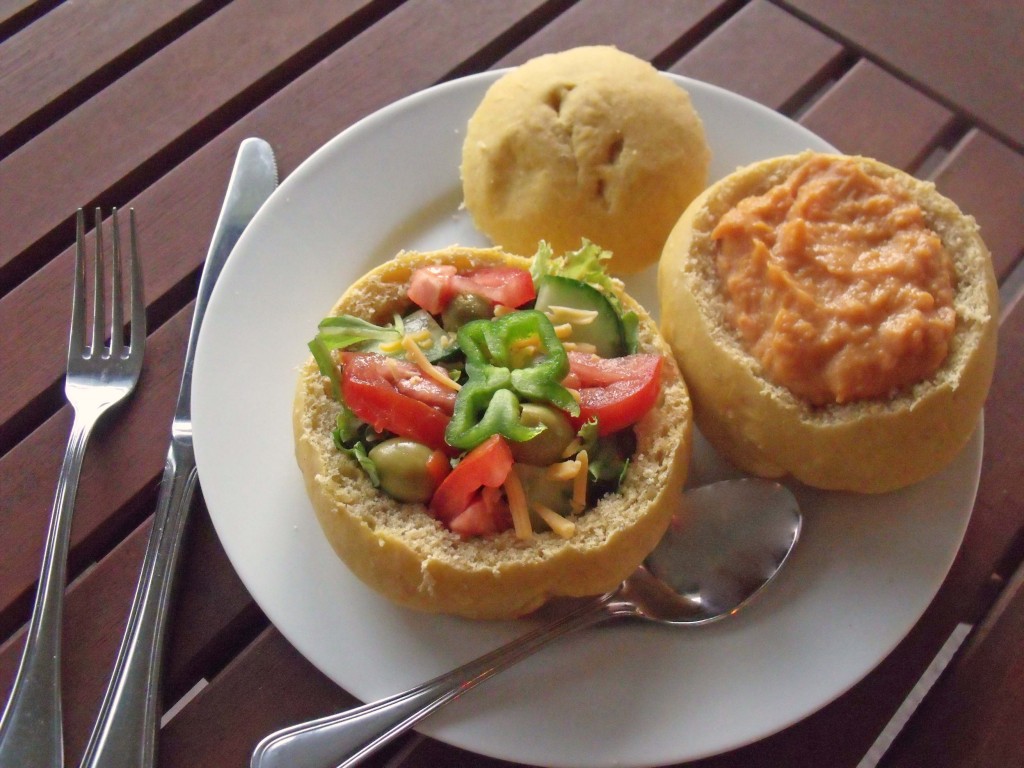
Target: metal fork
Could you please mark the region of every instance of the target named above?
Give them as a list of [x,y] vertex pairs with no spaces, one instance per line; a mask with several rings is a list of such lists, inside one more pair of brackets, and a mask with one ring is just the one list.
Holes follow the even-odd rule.
[[75,414],[62,465],[44,550],[42,568],[22,659],[10,698],[0,722],[0,768],[59,768],[64,765],[60,683],[60,644],[67,557],[73,508],[85,449],[93,427],[108,409],[125,399],[135,389],[141,370],[146,338],[146,321],[134,210],[130,208],[129,291],[130,339],[125,346],[122,289],[121,240],[116,207],[112,212],[110,344],[104,347],[106,335],[102,219],[101,209],[95,209],[95,258],[91,333],[87,333],[85,219],[82,209],[77,210],[75,276],[65,392]]

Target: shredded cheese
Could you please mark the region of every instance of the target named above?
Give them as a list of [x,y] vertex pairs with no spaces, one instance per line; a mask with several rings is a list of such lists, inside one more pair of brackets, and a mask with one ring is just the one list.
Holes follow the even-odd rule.
[[576,527],[574,522],[565,518],[550,508],[540,503],[533,503],[532,508],[552,530],[557,535],[564,539],[571,538],[575,532]]
[[573,495],[571,505],[575,513],[579,514],[586,508],[586,495],[587,481],[589,466],[589,459],[587,451],[585,449],[578,452],[576,460],[579,465],[579,470],[573,480]]
[[[572,442],[563,450],[561,457],[566,459],[571,457],[577,453],[582,447],[582,441],[578,438],[574,438]],[[576,399],[579,400],[578,392],[575,392]],[[571,393],[575,391],[570,390]]]
[[529,516],[526,495],[514,464],[504,483],[504,489],[508,500],[514,528],[517,537],[522,540],[528,540],[532,538],[533,532]]
[[532,334],[529,336],[512,341],[508,348],[513,351],[528,349],[536,349],[540,344],[540,337],[536,334]]
[[495,304],[494,307],[494,312],[493,316],[496,318],[499,318],[512,312],[515,309],[506,305],[500,304]]
[[550,305],[545,312],[553,324],[566,323],[581,325],[591,324],[598,317],[598,311],[578,308],[560,305]]
[[457,391],[461,389],[461,385],[455,381],[442,369],[430,363],[417,343],[409,336],[405,336],[402,341],[402,345],[409,360],[419,367],[427,377],[446,387]]
[[583,342],[565,342],[563,345],[567,352],[576,351],[585,354],[596,354],[597,348],[594,344]]
[[571,460],[554,464],[548,466],[545,471],[545,477],[550,480],[555,481],[561,481],[574,480],[580,471],[581,465],[580,461],[576,460]]
[[555,333],[558,339],[564,341],[571,336],[573,329],[573,325],[569,323],[562,323],[554,326]]
[[393,341],[385,342],[379,345],[380,351],[389,354],[394,354],[401,350],[403,347],[404,338],[400,338]]

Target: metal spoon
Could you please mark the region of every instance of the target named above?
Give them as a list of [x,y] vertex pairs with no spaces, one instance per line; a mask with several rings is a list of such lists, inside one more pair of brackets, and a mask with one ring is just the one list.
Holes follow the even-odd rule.
[[735,613],[769,583],[787,559],[798,538],[802,520],[795,497],[782,485],[762,480],[746,479],[724,481],[686,492],[666,535],[640,568],[613,591],[598,597],[570,601],[573,607],[545,625],[465,665],[403,693],[341,713],[287,728],[265,737],[255,748],[250,768],[350,768],[459,695],[566,634],[610,619],[635,618],[673,626],[703,625]]

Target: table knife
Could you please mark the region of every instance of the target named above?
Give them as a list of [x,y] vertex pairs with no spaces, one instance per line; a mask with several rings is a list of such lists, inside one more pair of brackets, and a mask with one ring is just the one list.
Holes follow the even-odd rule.
[[191,387],[195,348],[210,296],[227,258],[247,225],[277,185],[276,161],[270,145],[261,139],[249,138],[240,146],[201,276],[187,348],[170,443],[152,527],[126,629],[96,723],[85,750],[81,768],[151,768],[155,763],[163,637],[181,539],[197,480],[192,438]]

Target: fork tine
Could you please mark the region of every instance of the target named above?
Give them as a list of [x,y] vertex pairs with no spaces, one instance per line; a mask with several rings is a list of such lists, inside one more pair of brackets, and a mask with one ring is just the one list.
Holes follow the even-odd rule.
[[84,220],[84,211],[80,207],[76,213],[76,232],[75,273],[73,286],[72,311],[69,346],[69,358],[73,356],[77,357],[82,355],[85,341],[86,305],[85,272],[86,268]]
[[121,357],[124,347],[124,326],[122,300],[122,273],[120,235],[120,231],[118,223],[118,210],[115,206],[112,210],[112,234],[111,323],[109,353],[112,358]]
[[103,283],[103,252],[102,219],[101,209],[97,207],[94,212],[94,221],[96,248],[94,261],[93,316],[90,356],[94,358],[99,357],[102,353],[105,334],[105,320],[104,316],[105,298]]
[[147,327],[141,263],[138,252],[138,242],[134,207],[129,209],[130,233],[129,259],[131,274],[131,280],[129,297],[131,329],[129,343],[129,357],[141,356],[145,347]]

